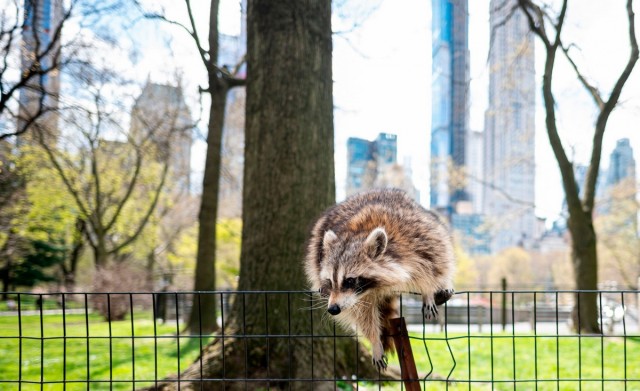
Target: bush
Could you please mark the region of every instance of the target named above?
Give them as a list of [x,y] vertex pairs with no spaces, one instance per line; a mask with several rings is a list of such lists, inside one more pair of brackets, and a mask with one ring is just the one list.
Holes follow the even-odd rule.
[[108,266],[100,268],[95,275],[93,285],[93,293],[90,298],[91,307],[108,321],[115,321],[122,320],[133,310],[132,306],[139,306],[147,308],[151,307],[151,295],[138,295],[128,293],[130,292],[148,291],[144,272],[138,269],[122,263],[114,263]]

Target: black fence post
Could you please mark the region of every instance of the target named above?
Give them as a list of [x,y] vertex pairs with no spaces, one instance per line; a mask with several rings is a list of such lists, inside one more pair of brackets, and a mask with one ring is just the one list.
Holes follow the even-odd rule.
[[501,316],[502,332],[506,331],[507,317],[506,305],[507,299],[507,282],[506,278],[503,277],[501,280],[502,299],[501,306]]

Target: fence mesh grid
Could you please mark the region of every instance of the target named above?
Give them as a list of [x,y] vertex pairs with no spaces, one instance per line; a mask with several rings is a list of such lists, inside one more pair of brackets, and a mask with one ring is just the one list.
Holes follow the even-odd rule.
[[[190,385],[195,389],[245,389],[294,388],[301,383],[316,389],[404,389],[403,381],[384,379],[384,373],[371,377],[371,363],[364,360],[369,348],[358,349],[358,343],[369,344],[355,333],[336,327],[324,310],[318,297],[309,291],[257,291],[253,292],[57,293],[13,293],[0,314],[0,390],[83,389],[121,389],[160,388],[169,385],[177,389]],[[401,314],[406,321],[422,389],[511,389],[572,390],[576,389],[629,390],[640,389],[640,352],[639,291],[596,291],[600,334],[581,334],[574,331],[571,317],[576,291],[475,291],[459,292],[441,308],[437,321],[424,321],[420,297],[412,294],[401,294]],[[194,305],[199,309],[204,296],[216,297],[218,329],[209,335],[197,330],[185,331],[185,321]],[[396,356],[389,358],[391,370],[399,364]],[[256,363],[254,353],[259,351],[264,360]],[[301,361],[311,368],[300,373]],[[345,347],[354,354],[340,353]],[[240,347],[229,350],[233,343]]]

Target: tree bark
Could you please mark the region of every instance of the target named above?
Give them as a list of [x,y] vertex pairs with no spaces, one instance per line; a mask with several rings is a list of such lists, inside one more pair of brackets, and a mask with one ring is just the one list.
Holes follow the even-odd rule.
[[[333,337],[334,324],[323,319],[323,310],[313,310],[306,293],[281,291],[307,290],[303,267],[305,243],[310,226],[322,211],[335,202],[333,134],[331,0],[250,0],[248,6],[248,33],[245,162],[243,197],[243,227],[239,291],[268,290],[276,293],[235,293],[231,312],[224,323],[224,339],[217,339],[203,350],[201,357],[181,375],[181,379],[226,379],[222,382],[182,382],[180,387],[205,390],[274,388],[293,389],[335,389],[335,380],[352,377],[377,379],[379,375],[371,363],[371,357],[354,338]],[[176,389],[175,382],[161,384],[160,389]]]
[[[216,251],[216,229],[220,176],[222,135],[224,123],[224,116],[228,90],[225,84],[211,76],[210,81],[211,97],[210,118],[208,127],[207,152],[203,179],[202,196],[199,218],[199,232],[194,287],[194,291],[214,291],[216,287],[215,255]],[[215,295],[206,294],[194,297],[192,308],[186,328],[192,333],[208,334],[217,329],[217,300]]]
[[84,219],[76,217],[75,231],[73,236],[72,247],[71,251],[68,256],[68,266],[65,261],[61,265],[61,269],[63,276],[63,282],[66,292],[72,292],[75,288],[77,266],[79,262],[81,253],[84,248],[86,231],[86,223]]
[[108,255],[106,245],[102,236],[98,236],[97,243],[91,245],[94,253],[94,265],[97,270],[107,265],[108,261]]
[[[303,271],[304,245],[310,225],[320,212],[335,202],[333,133],[331,5],[329,0],[300,1],[296,0],[271,1],[255,0],[248,3],[248,30],[245,162],[243,197],[243,224],[239,290],[304,290],[307,286]],[[289,311],[286,295],[271,295],[267,306],[257,300],[236,301],[231,322],[242,325],[246,334],[307,334],[311,331],[310,316],[295,316],[299,311]],[[266,373],[275,378],[311,378],[311,339],[298,338],[294,340],[293,359],[286,353],[288,346],[283,339],[252,340],[250,370],[255,373]],[[314,378],[333,378],[332,355],[314,356]],[[313,341],[315,351],[333,352],[331,341]],[[343,367],[345,344],[342,340],[337,343],[336,365]],[[332,335],[328,324],[315,330],[316,334]],[[321,383],[314,385],[320,388],[334,384]],[[235,319],[234,314],[244,314],[242,319]]]
[[[579,215],[574,213],[569,215],[568,226],[572,239],[572,250],[571,255],[577,290],[585,290],[590,291],[597,290],[598,270],[596,235],[590,214],[583,213]],[[579,332],[599,334],[601,330],[599,323],[598,296],[597,292],[579,292],[574,295],[575,303],[572,313],[573,328]]]

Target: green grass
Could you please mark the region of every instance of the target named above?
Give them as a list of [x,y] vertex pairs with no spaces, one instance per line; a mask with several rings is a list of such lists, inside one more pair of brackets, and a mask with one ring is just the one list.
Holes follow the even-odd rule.
[[[557,339],[553,336],[535,336],[531,333],[517,334],[515,338],[510,334],[497,333],[491,338],[486,334],[473,334],[471,336],[449,333],[448,344],[443,335],[426,335],[427,342],[423,342],[422,335],[413,335],[412,346],[419,373],[425,376],[431,367],[436,377],[449,378],[455,382],[450,384],[450,389],[469,389],[468,379],[472,379],[471,390],[513,390],[515,378],[517,390],[577,390],[581,386],[583,390],[603,390],[601,379],[636,379],[636,382],[627,384],[628,390],[640,389],[640,343],[637,339],[614,337],[588,337],[562,336]],[[604,390],[625,390],[623,381],[604,381]],[[443,387],[447,384],[443,381],[434,383]],[[431,365],[426,353],[427,349],[431,358]],[[497,382],[491,386],[491,379]],[[626,366],[625,363],[625,343],[626,345]],[[557,382],[557,378],[566,380]],[[582,379],[581,385],[576,379]]]
[[[154,328],[152,316],[148,314],[134,314],[133,335],[131,320],[106,322],[96,315],[66,315],[66,339],[61,315],[45,315],[42,326],[44,340],[40,339],[41,333],[40,316],[22,316],[22,335],[33,339],[23,338],[21,361],[18,336],[20,327],[17,317],[0,317],[0,381],[21,379],[26,382],[40,382],[41,378],[47,382],[67,380],[66,390],[87,390],[87,379],[105,383],[91,383],[91,389],[109,389],[109,379],[118,380],[113,389],[132,389],[132,380],[156,379],[156,365],[158,380],[178,372],[178,363],[183,370],[199,355],[200,339],[183,336],[179,339],[180,360],[178,361],[178,342],[175,323],[157,324],[157,338],[153,338]],[[23,383],[21,390],[40,390],[40,384]],[[18,384],[0,383],[0,390],[18,390]],[[44,390],[63,390],[62,383],[45,385]],[[144,383],[136,383],[136,388],[141,387]],[[201,344],[206,345],[208,340],[203,339]],[[89,340],[86,333],[88,322]],[[44,359],[41,363],[41,354]]]
[[[20,294],[20,303],[22,311],[36,310],[40,309],[36,302],[42,296],[42,310],[60,310],[60,295],[50,295],[42,294],[44,295],[30,294]],[[68,300],[68,297],[65,306],[68,309],[75,309],[84,308],[83,304],[80,302]],[[11,310],[8,306],[6,301],[0,299],[0,311],[6,311]],[[17,295],[13,294],[8,297],[13,300],[15,305],[17,306]]]
[[[42,321],[43,341],[41,335],[40,316],[23,316],[19,325],[17,316],[0,316],[0,381],[23,379],[22,390],[40,390],[41,372],[43,380],[47,382],[67,380],[66,390],[87,390],[87,378],[105,383],[91,383],[91,390],[109,389],[109,379],[119,380],[113,385],[113,389],[132,389],[132,380],[160,379],[178,373],[178,361],[181,369],[185,368],[199,355],[200,339],[184,336],[179,339],[179,357],[175,323],[157,324],[154,338],[154,324],[150,313],[135,313],[133,327],[130,320],[106,323],[98,315],[66,315],[66,331],[60,315],[44,315]],[[515,378],[517,390],[576,390],[580,385],[576,379],[582,378],[582,390],[604,389],[600,379],[640,379],[640,341],[634,338],[606,337],[559,337],[537,336],[526,333],[514,337],[509,334],[496,333],[492,339],[486,334],[463,335],[450,333],[445,341],[443,334],[426,334],[424,343],[421,334],[412,334],[412,346],[419,372],[424,376],[433,365],[433,376],[441,379],[450,377],[449,390],[513,390]],[[624,383],[619,381],[605,381],[604,390],[624,389]],[[425,389],[445,389],[445,381],[427,382]],[[18,383],[0,383],[1,390],[18,390]],[[63,390],[63,384],[45,384],[44,390]],[[629,390],[640,389],[640,381],[626,384]],[[21,361],[18,336],[21,327],[23,337]],[[397,366],[397,358],[391,357],[390,363]],[[400,385],[394,384],[385,389],[398,389]],[[89,340],[86,333],[87,322],[89,326]],[[567,379],[558,383],[556,378]],[[469,388],[468,379],[474,380]],[[203,346],[209,341],[202,339]],[[432,360],[430,365],[427,350]]]

